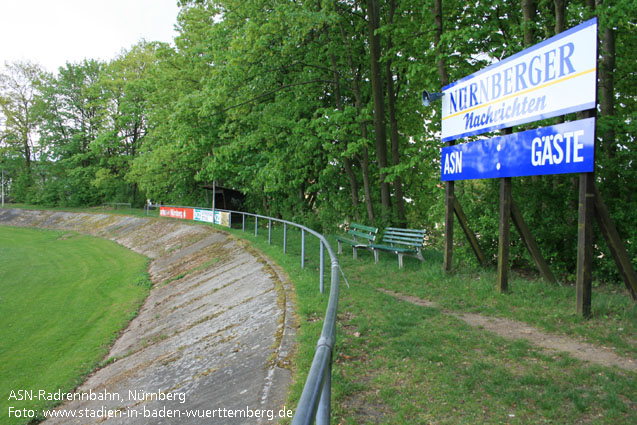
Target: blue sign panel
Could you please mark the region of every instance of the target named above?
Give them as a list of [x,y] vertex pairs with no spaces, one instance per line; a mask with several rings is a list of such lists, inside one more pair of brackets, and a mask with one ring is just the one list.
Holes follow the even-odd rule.
[[497,137],[490,139],[446,147],[442,148],[441,165],[441,180],[445,181],[555,174],[592,172],[594,168],[594,142],[595,118],[581,120]]

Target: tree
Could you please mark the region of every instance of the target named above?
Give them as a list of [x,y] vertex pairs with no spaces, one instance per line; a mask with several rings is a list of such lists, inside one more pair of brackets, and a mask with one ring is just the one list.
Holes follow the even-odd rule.
[[20,153],[23,157],[27,173],[30,171],[36,148],[34,140],[39,121],[34,108],[39,92],[39,85],[43,76],[43,71],[38,65],[27,62],[16,62],[11,64],[5,64],[6,71],[0,75],[0,111],[2,111],[0,140]]
[[92,144],[92,150],[97,155],[99,167],[96,171],[93,185],[102,191],[107,199],[134,202],[139,199],[137,195],[138,183],[127,178],[132,162],[138,155],[144,139],[149,131],[149,101],[152,89],[150,74],[157,65],[157,50],[161,46],[157,43],[140,42],[108,64],[103,73],[98,84],[102,85],[105,98],[108,103],[108,118],[102,131]]
[[[16,62],[5,65],[5,72],[0,75],[0,148],[2,148],[7,159],[13,158],[12,189],[15,200],[26,201],[34,183],[32,174],[33,162],[39,158],[40,148],[37,142],[37,131],[40,121],[36,106],[37,100],[40,94],[39,88],[44,72],[39,65],[27,62]],[[21,159],[21,165],[15,162],[16,157]]]
[[391,207],[389,183],[386,180],[386,172],[383,170],[388,166],[387,159],[387,143],[385,113],[385,97],[382,83],[381,58],[380,33],[376,32],[380,29],[380,6],[378,0],[367,0],[367,11],[368,33],[371,86],[373,96],[374,114],[374,130],[376,145],[376,152],[380,176],[381,204],[385,211],[389,211]]
[[58,76],[51,76],[44,85],[42,91],[42,105],[43,123],[40,130],[40,139],[53,163],[55,178],[50,181],[58,195],[58,202],[71,205],[90,205],[104,200],[91,184],[95,176],[98,160],[92,144],[105,129],[109,118],[108,99],[100,83],[105,69],[105,63],[93,60],[86,60],[79,64],[67,63],[65,67],[60,68]]

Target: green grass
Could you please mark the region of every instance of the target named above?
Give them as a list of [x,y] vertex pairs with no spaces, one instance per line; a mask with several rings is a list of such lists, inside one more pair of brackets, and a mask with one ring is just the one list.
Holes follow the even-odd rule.
[[147,259],[110,241],[69,232],[7,227],[0,227],[0,424],[20,424],[26,421],[8,417],[8,407],[39,409],[51,407],[51,403],[44,401],[18,401],[10,398],[11,391],[25,390],[68,391],[76,387],[104,359],[109,347],[121,330],[136,314],[151,285],[147,273]]
[[[605,367],[578,360],[565,353],[550,354],[523,340],[508,340],[481,329],[474,328],[442,311],[472,312],[526,322],[541,330],[589,342],[597,346],[612,347],[623,357],[635,359],[637,352],[637,308],[621,286],[595,288],[593,292],[593,318],[585,320],[575,314],[575,289],[571,286],[556,286],[512,273],[509,294],[497,293],[495,271],[485,269],[460,269],[449,275],[443,272],[441,253],[434,251],[425,251],[425,264],[406,257],[404,269],[398,270],[396,256],[382,253],[380,263],[375,266],[372,253],[359,251],[359,260],[353,260],[349,249],[338,258],[350,285],[342,281],[333,376],[332,422],[343,424],[576,424],[634,424],[637,420],[637,374],[617,368]],[[231,230],[271,257],[288,272],[296,287],[300,320],[299,346],[295,364],[296,375],[287,404],[295,405],[300,395],[321,328],[328,296],[318,293],[318,245],[312,236],[307,238],[305,270],[300,269],[300,239],[298,230],[288,230],[288,254],[282,254],[282,231],[279,224],[274,227],[271,246],[267,243],[268,231],[260,219],[259,236],[254,238],[254,221],[249,222],[245,231]],[[413,305],[379,292],[378,287],[435,301],[441,308],[429,308]],[[324,280],[329,291],[329,269]]]
[[577,360],[566,354],[549,354],[523,340],[509,340],[470,326],[438,309],[415,306],[378,292],[374,288],[383,287],[433,300],[454,311],[472,311],[487,315],[515,318],[559,334],[580,335],[599,344],[619,326],[627,330],[617,339],[627,352],[634,350],[630,341],[634,338],[635,318],[628,315],[635,308],[618,296],[616,312],[584,321],[574,317],[573,288],[553,291],[548,285],[516,278],[512,283],[515,290],[506,295],[497,294],[493,273],[442,275],[440,262],[433,261],[423,266],[414,263],[404,271],[396,271],[393,261],[375,266],[368,261],[355,262],[345,259],[344,264],[351,286],[342,292],[335,371],[334,418],[341,424],[381,423],[386,424],[501,424],[581,423],[632,424],[636,418],[637,374],[613,368],[607,368]]

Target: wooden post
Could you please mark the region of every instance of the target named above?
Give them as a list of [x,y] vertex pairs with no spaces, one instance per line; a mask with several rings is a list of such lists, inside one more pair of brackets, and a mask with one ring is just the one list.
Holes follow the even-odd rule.
[[498,258],[497,276],[498,288],[500,292],[506,292],[508,289],[508,279],[510,244],[510,229],[511,207],[511,177],[500,179],[500,210],[499,233]]
[[[454,181],[445,181],[445,223],[444,246],[444,255],[443,266],[444,270],[448,272],[452,270],[453,260],[453,227],[454,223],[453,219],[454,215],[454,202],[455,198],[454,189]],[[456,141],[448,141],[445,146],[453,146]]]
[[[456,198],[454,192],[454,181],[447,181],[445,184],[445,251],[443,265],[445,271],[450,272],[453,267],[453,205]],[[453,146],[456,142],[453,140],[446,143],[446,146]]]
[[594,182],[593,173],[580,173],[579,186],[578,221],[578,241],[577,272],[576,293],[577,313],[585,317],[589,317],[591,313],[591,303],[592,283],[593,219],[594,198],[593,187]]
[[445,184],[445,224],[444,247],[444,259],[443,266],[445,271],[451,271],[453,259],[453,235],[454,201],[455,197],[454,192],[454,181],[447,181]]

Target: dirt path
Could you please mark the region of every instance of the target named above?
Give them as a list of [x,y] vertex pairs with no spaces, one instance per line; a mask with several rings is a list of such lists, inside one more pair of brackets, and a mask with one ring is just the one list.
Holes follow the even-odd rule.
[[578,359],[606,366],[614,366],[631,371],[637,371],[637,364],[634,360],[621,357],[609,349],[597,347],[591,344],[578,341],[568,337],[549,334],[543,332],[525,323],[507,319],[491,317],[473,313],[460,313],[442,309],[434,302],[384,289],[378,287],[378,291],[415,305],[439,309],[444,314],[448,314],[465,322],[471,326],[486,330],[508,339],[525,339],[534,345],[542,348],[549,352],[566,352]]

